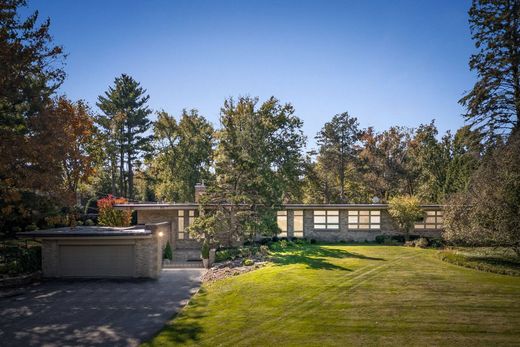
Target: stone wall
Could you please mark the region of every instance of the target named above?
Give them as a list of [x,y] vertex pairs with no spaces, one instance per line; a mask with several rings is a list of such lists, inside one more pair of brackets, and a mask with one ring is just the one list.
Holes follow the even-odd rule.
[[42,272],[44,277],[59,277],[59,261],[58,240],[42,239]]
[[139,240],[136,242],[135,255],[136,277],[159,278],[162,267],[162,254],[166,243],[166,239],[171,230],[171,226],[170,222],[162,222],[158,223],[151,223],[146,225],[145,229],[151,231],[151,238]]

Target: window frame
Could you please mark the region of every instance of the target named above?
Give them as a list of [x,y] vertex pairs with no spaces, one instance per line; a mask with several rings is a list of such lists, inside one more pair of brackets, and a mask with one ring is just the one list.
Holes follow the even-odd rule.
[[[336,231],[340,229],[340,223],[339,219],[340,215],[340,210],[331,210],[325,209],[323,210],[313,210],[313,229],[316,231],[329,231],[333,230]],[[316,220],[317,218],[324,217],[324,222],[317,222]],[[337,222],[330,221],[330,219],[337,219]]]
[[[365,209],[354,209],[356,210],[348,209],[347,212],[347,222],[348,230],[360,231],[381,230],[381,210]],[[362,222],[362,218],[368,220]]]
[[[293,210],[293,237],[299,238],[303,238],[304,236],[304,211],[302,210]],[[300,219],[301,217],[301,229],[297,229],[296,226],[296,222],[297,218]]]
[[[444,215],[443,210],[425,210],[425,218],[419,222],[414,224],[414,230],[442,230],[444,225]],[[431,219],[431,218],[433,218],[433,223]]]
[[[288,215],[287,210],[279,210],[281,211],[277,211],[277,225],[281,232],[279,232],[277,236],[280,237],[287,237],[288,233]],[[279,224],[283,224],[284,222],[283,229]]]

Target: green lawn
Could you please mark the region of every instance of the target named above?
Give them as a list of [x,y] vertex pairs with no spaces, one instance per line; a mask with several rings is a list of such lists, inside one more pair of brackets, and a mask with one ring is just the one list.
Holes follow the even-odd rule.
[[146,346],[176,345],[227,346],[341,346],[349,345],[446,346],[518,346],[520,342],[520,277],[508,276],[484,272],[457,266],[440,260],[437,251],[393,246],[355,246],[339,245],[329,246],[307,245],[276,253],[277,263],[258,270],[203,286],[182,313],[173,320]]

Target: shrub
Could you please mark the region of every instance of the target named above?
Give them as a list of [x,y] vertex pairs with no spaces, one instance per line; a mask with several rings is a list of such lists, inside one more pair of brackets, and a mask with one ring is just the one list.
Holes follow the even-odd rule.
[[429,243],[427,238],[422,237],[414,241],[415,247],[424,248],[428,247]]
[[310,242],[310,244],[316,244],[316,240],[315,239],[311,239]]
[[37,246],[27,248],[21,247],[7,247],[2,250],[2,256],[5,262],[1,272],[10,274],[11,275],[16,275],[24,273],[29,273],[41,270],[41,247]]
[[259,249],[259,250],[261,254],[261,255],[266,256],[268,255],[269,251],[269,250],[268,246],[264,245],[261,245]]
[[281,248],[284,249],[288,247],[288,242],[286,240],[282,239],[279,243]]
[[38,229],[37,225],[33,223],[31,224],[30,224],[25,227],[25,231],[34,231]]
[[393,246],[401,245],[403,243],[401,243],[396,240],[392,238],[385,238],[384,242],[383,243],[384,245],[388,245]]
[[94,226],[95,224],[93,220],[91,219],[87,219],[84,224],[87,226]]
[[429,239],[429,246],[435,248],[440,248],[444,247],[444,244],[442,240],[440,239]]
[[240,252],[239,249],[235,248],[227,248],[225,249],[219,249],[216,253],[216,262],[220,262],[228,260],[232,260],[239,256]]
[[210,248],[209,243],[205,241],[206,242],[203,242],[201,250],[201,254],[203,259],[209,259]]
[[254,261],[251,259],[244,259],[243,264],[243,265],[247,266],[251,266],[254,265]]
[[172,249],[170,244],[168,240],[167,242],[163,252],[163,259],[167,259],[171,261],[173,258]]
[[377,235],[375,238],[375,242],[379,244],[383,244],[385,240],[385,238],[388,236],[382,235]]
[[270,238],[264,238],[260,239],[258,243],[261,245],[269,245],[272,241],[272,239]]
[[406,241],[404,244],[404,246],[409,247],[415,247],[415,241]]
[[97,204],[99,211],[99,215],[98,220],[100,225],[108,226],[123,227],[130,226],[131,223],[132,211],[128,210],[117,210],[112,207],[116,204],[122,204],[127,203],[127,199],[123,198],[116,198],[111,195],[106,196],[108,197],[98,200]]

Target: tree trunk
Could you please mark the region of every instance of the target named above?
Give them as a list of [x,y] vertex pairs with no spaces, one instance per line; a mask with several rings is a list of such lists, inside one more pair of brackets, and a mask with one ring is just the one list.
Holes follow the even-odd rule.
[[119,176],[120,174],[119,181],[119,195],[122,196],[126,197],[126,193],[124,181],[125,172],[124,169],[124,164],[125,160],[124,159],[124,154],[123,147],[122,145],[120,151]]
[[133,173],[133,166],[132,159],[130,151],[129,151],[127,155],[128,175],[128,197],[129,199],[133,199],[134,198],[134,194]]
[[116,176],[115,178],[116,172],[116,161],[115,156],[112,152],[110,160],[111,182],[111,193],[112,195],[116,195]]

